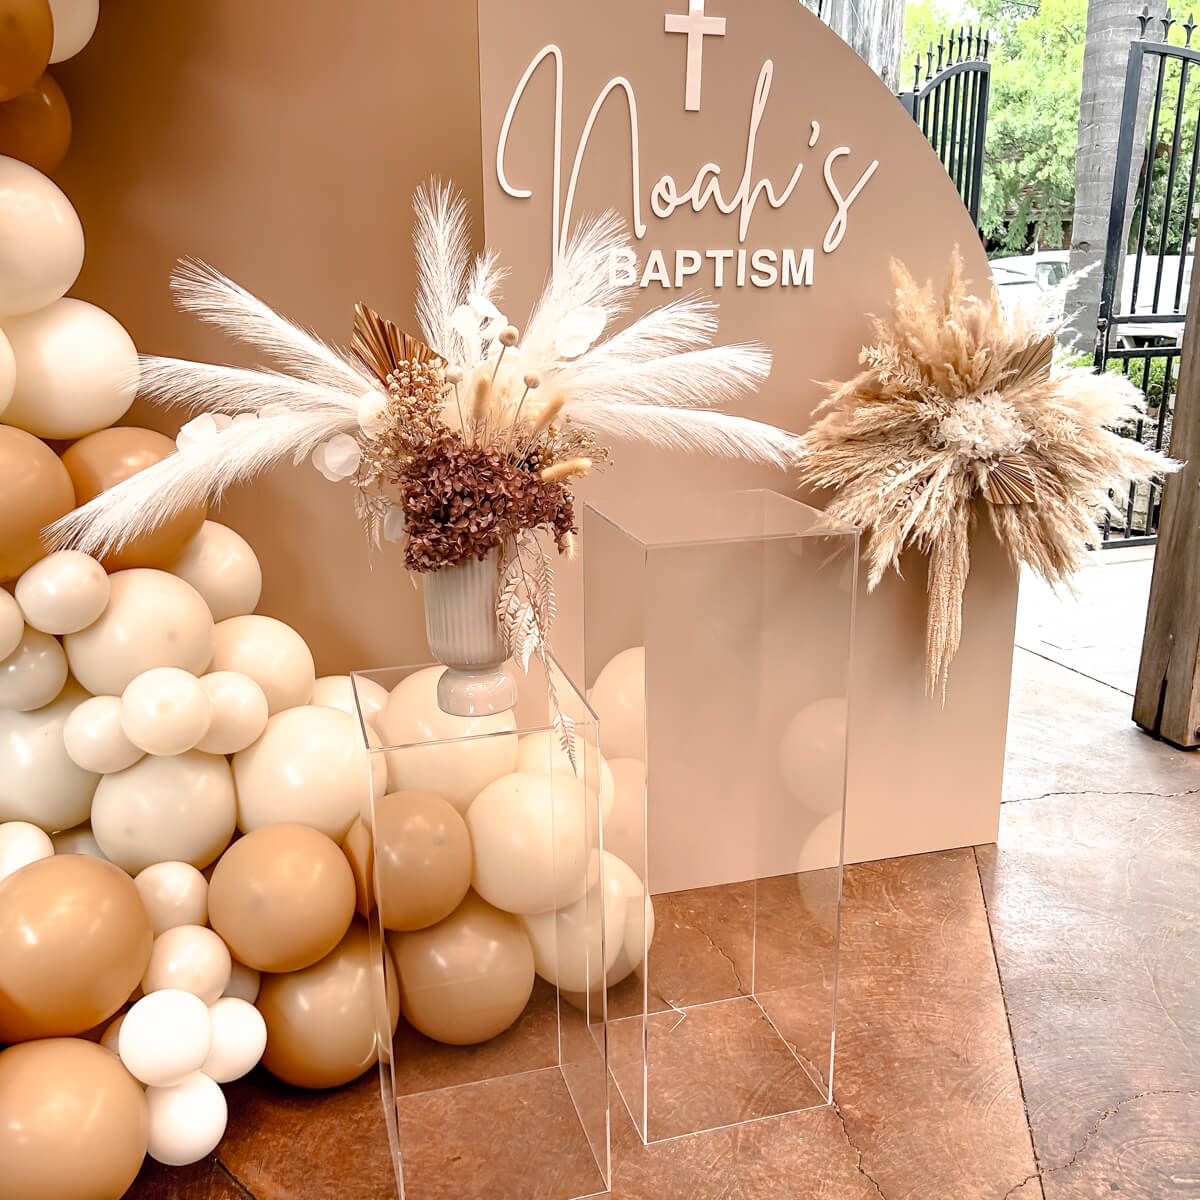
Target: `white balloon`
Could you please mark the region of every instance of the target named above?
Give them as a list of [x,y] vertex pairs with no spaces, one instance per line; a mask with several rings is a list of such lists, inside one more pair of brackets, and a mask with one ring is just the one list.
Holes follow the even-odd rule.
[[617,856],[605,852],[605,886],[626,899],[623,923],[613,925],[606,935],[615,945],[615,956],[609,967],[606,986],[615,986],[640,966],[653,939],[655,930],[655,918],[652,900],[636,871]]
[[50,553],[26,570],[16,584],[15,597],[29,625],[43,632],[59,636],[84,629],[100,617],[108,603],[110,590],[109,577],[99,562],[90,556],[77,551],[66,550]]
[[106,311],[81,300],[65,297],[38,311],[5,318],[3,328],[14,354],[16,377],[12,398],[4,416],[5,423],[21,428],[40,437],[62,439],[79,438],[111,425],[126,413],[137,391],[138,363],[136,347],[124,327]]
[[212,1005],[223,993],[231,976],[231,956],[222,938],[210,929],[198,924],[186,924],[167,929],[155,938],[150,959],[142,980],[142,990],[147,994],[166,989],[179,989],[196,995],[207,1005]]
[[133,568],[110,575],[110,601],[103,615],[87,629],[65,636],[64,643],[71,671],[83,686],[96,695],[120,695],[133,678],[152,667],[174,666],[198,675],[206,669],[213,652],[213,619],[201,596],[186,582],[166,572],[147,568]]
[[599,719],[599,734],[602,751],[606,757],[632,757],[645,760],[645,647],[633,647],[619,653],[602,669],[590,694],[590,704]]
[[7,658],[16,648],[24,633],[25,623],[21,608],[11,593],[0,586],[0,659]]
[[0,708],[26,712],[42,708],[55,699],[63,689],[67,679],[67,661],[61,645],[54,637],[28,626],[15,650],[0,662]]
[[472,886],[481,897],[494,906],[510,913],[528,915],[564,907],[579,899],[586,889],[590,849],[587,843],[583,788],[577,781],[561,776],[553,778],[513,773],[488,785],[469,807],[465,816],[473,846]]
[[198,1070],[173,1087],[150,1087],[146,1092],[149,1121],[148,1153],[154,1160],[169,1166],[184,1166],[203,1159],[214,1150],[224,1133],[228,1118],[227,1105],[220,1085]]
[[100,774],[108,774],[124,770],[142,758],[144,752],[129,740],[121,725],[121,699],[115,696],[96,696],[85,700],[70,713],[63,728],[64,747],[71,760],[84,770]]
[[198,996],[180,989],[167,989],[148,994],[137,1001],[126,1014],[118,1035],[118,1052],[123,1064],[139,1081],[152,1087],[167,1087],[179,1082],[201,1067],[211,1048],[212,1024],[207,1005]]
[[87,693],[73,681],[68,681],[59,696],[49,705],[28,713],[0,709],[0,820],[26,820],[49,832],[73,828],[87,820],[99,776],[76,765],[66,753],[62,729],[72,711],[87,698]]
[[207,753],[232,754],[244,749],[257,739],[265,729],[268,718],[268,702],[262,689],[251,677],[232,671],[216,671],[201,677],[200,682],[210,701],[211,717],[207,732],[197,744],[197,748]]
[[122,1012],[109,1023],[100,1039],[100,1044],[119,1057],[119,1040],[120,1030],[127,1014]]
[[213,1029],[211,1050],[202,1068],[203,1073],[220,1084],[230,1082],[245,1075],[259,1062],[265,1049],[267,1034],[265,1021],[253,1004],[242,999],[226,996],[213,1003],[210,1008]]
[[54,854],[54,846],[49,835],[35,825],[21,821],[0,822],[0,880],[32,862],[47,858]]
[[53,23],[53,41],[49,62],[53,64],[67,60],[83,49],[92,36],[98,22],[99,10],[99,0],[49,0]]
[[[272,715],[262,735],[252,745],[233,756],[233,770],[237,790],[239,827],[247,833],[271,824],[291,822],[307,825],[340,842],[362,808],[367,788],[367,764],[358,721],[338,709],[304,705]],[[386,785],[386,766],[381,755],[373,755],[371,764],[373,789],[377,798],[383,795]]]
[[780,776],[785,788],[796,801],[811,812],[827,815],[841,809],[844,797],[847,702],[845,697],[827,697],[808,704],[793,716],[783,731],[778,752]]
[[[563,747],[555,730],[544,730],[527,735],[519,739],[516,771],[521,773],[562,775],[571,778],[579,778],[586,786],[585,752],[583,746],[577,751],[578,773]],[[615,787],[612,772],[606,760],[597,754],[598,765],[592,785],[594,790],[598,782],[599,803],[601,819],[606,820],[613,807]]]
[[236,796],[228,762],[222,757],[191,751],[178,756],[149,756],[124,771],[103,777],[95,790],[91,819],[95,837],[107,857],[132,875],[160,861],[184,861],[200,869],[212,863],[228,845],[236,824]]
[[[516,770],[518,749],[516,736],[491,737],[482,735],[513,732],[517,726],[512,712],[476,717],[459,717],[442,712],[436,699],[436,685],[444,669],[439,666],[417,671],[394,687],[377,721],[385,745],[407,747],[387,754],[389,791],[416,790],[432,792],[445,798],[461,813],[489,783]],[[419,746],[415,744],[462,738],[478,739],[444,745]]]
[[134,882],[140,894],[156,936],[179,926],[203,926],[207,920],[207,905],[208,883],[200,871],[190,864],[177,861],[165,861],[148,866],[136,875]]
[[77,214],[64,193],[45,176],[32,167],[11,157],[0,158],[0,314],[20,314],[42,309],[59,299],[73,285],[82,265],[84,253],[83,231]]
[[633,758],[614,758],[608,763],[614,783],[614,798],[611,810],[603,819],[603,840],[605,848],[627,863],[643,869],[646,857],[646,828],[645,824],[646,782],[645,764],[642,760]]
[[349,674],[317,678],[309,702],[313,705],[337,708],[357,718],[360,706],[364,720],[377,724],[377,718],[387,701],[388,691],[373,680],[360,676],[355,682],[359,704],[356,708],[354,694]]
[[121,726],[129,740],[147,753],[159,755],[179,755],[195,747],[208,731],[211,717],[211,702],[208,692],[193,674],[174,667],[151,668],[134,678],[123,691],[121,701]]
[[232,671],[247,675],[258,683],[266,696],[271,714],[307,703],[315,682],[315,668],[311,652],[299,634],[288,625],[273,618],[250,614],[225,619],[215,626],[213,641],[214,646],[209,670],[214,671]]
[[249,543],[231,528],[207,519],[187,545],[182,554],[170,567],[171,572],[189,582],[201,595],[209,606],[215,621],[252,613],[259,600],[262,587],[262,574],[259,562]]
[[15,361],[11,348],[6,337],[0,331],[0,415],[2,415],[10,403],[15,385]]
[[233,959],[230,981],[226,987],[224,996],[237,998],[253,1004],[257,997],[260,987],[261,977],[258,971]]
[[51,838],[56,854],[81,854],[109,861],[97,843],[91,829],[90,823],[85,822],[73,828],[60,831],[52,834]]

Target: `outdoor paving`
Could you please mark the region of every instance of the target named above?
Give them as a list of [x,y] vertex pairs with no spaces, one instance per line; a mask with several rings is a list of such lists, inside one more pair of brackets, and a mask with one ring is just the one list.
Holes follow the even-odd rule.
[[[1024,584],[1015,661],[1005,798],[998,844],[858,865],[846,868],[835,1106],[643,1147],[618,1100],[612,1108],[615,1200],[1089,1200],[1100,1197],[1153,1200],[1200,1196],[1200,758],[1150,740],[1128,721],[1150,564],[1116,558],[1085,570],[1078,599],[1065,601]],[[129,1194],[141,1200],[374,1200],[394,1194],[375,1072],[345,1089],[321,1095],[299,1093],[258,1072],[228,1089],[231,1126],[215,1158],[182,1171],[147,1165]],[[696,927],[719,943],[721,920],[715,909],[691,914]],[[421,1196],[462,1197],[434,1185]],[[430,1128],[430,1147],[454,1131]],[[503,1121],[486,1136],[504,1138]]]

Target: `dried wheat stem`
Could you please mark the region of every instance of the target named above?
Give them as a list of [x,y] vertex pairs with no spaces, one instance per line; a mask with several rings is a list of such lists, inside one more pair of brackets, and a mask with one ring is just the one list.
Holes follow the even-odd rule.
[[580,457],[554,463],[541,471],[540,476],[543,481],[549,483],[564,481],[568,479],[585,475],[590,469],[592,465],[591,459],[584,457]]

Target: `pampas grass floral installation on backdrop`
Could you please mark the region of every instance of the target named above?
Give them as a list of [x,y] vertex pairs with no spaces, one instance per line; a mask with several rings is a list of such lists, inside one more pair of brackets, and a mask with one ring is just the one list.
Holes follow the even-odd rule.
[[865,529],[869,590],[913,547],[929,557],[926,674],[927,691],[945,698],[950,665],[960,644],[962,599],[970,567],[970,528],[981,518],[988,521],[1015,566],[1028,565],[1054,584],[1066,581],[1083,564],[1088,542],[1097,540],[1096,516],[1113,507],[1108,490],[1119,481],[1147,480],[1177,467],[1167,457],[1113,431],[1142,412],[1142,396],[1126,378],[1054,361],[1055,327],[1040,306],[1006,312],[993,288],[982,298],[967,294],[957,249],[943,290],[918,285],[903,266],[893,262],[894,292],[890,317],[874,321],[874,339],[860,353],[861,373],[843,383],[828,384],[830,395],[817,410],[825,415],[804,435],[796,469],[803,485],[836,491],[828,512]]

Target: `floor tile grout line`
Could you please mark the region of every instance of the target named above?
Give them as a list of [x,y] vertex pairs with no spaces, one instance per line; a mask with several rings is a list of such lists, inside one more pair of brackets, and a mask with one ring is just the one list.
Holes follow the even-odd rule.
[[257,1200],[249,1189],[219,1158],[214,1155],[212,1161],[217,1170],[225,1175],[237,1190],[242,1200]]
[[1057,659],[1026,646],[1014,642],[1014,650],[1020,650],[1064,670],[1107,688],[1131,700],[1134,698],[1134,693],[1128,691],[1124,688],[1071,666]]
[[1034,1136],[1015,1038],[1013,1032],[1011,1015],[1007,1000],[986,891],[983,884],[981,868],[976,847],[972,846],[971,851],[975,866],[981,901],[983,907],[996,974],[997,981],[1000,991],[1014,1068],[1016,1074],[1035,1172],[1034,1176],[1028,1177],[1016,1186],[1021,1189],[1032,1177],[1037,1179],[1040,1193],[1045,1200],[1045,1193],[1042,1181],[1042,1168],[1036,1140]]

